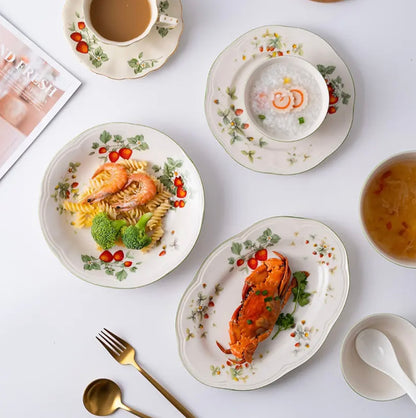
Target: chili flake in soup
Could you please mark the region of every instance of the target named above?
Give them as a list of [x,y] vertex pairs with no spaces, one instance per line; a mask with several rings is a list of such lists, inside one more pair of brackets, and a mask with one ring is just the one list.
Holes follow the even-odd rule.
[[412,261],[416,260],[416,160],[404,160],[394,161],[386,165],[376,174],[370,180],[363,194],[362,207],[363,222],[368,234],[373,241],[383,252],[396,259]]

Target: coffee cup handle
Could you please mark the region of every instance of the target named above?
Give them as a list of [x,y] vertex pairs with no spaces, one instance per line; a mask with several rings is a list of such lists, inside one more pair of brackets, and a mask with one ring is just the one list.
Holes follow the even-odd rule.
[[179,21],[177,18],[171,17],[167,15],[162,14],[158,16],[157,25],[167,27],[173,28],[177,26],[179,22]]

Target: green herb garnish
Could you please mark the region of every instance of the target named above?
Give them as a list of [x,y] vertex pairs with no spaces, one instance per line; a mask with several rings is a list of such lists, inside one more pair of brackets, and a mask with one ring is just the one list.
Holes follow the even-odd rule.
[[262,114],[259,114],[258,117],[260,120],[265,120],[266,118],[266,116]]
[[299,119],[298,117],[299,124],[303,124],[305,122],[304,117],[300,117]]
[[292,289],[293,299],[295,304],[293,309],[291,313],[281,313],[276,321],[276,325],[278,328],[272,339],[274,339],[281,331],[286,330],[295,326],[295,321],[294,314],[296,311],[298,305],[303,306],[307,305],[311,301],[309,299],[312,294],[305,291],[305,290],[308,283],[307,278],[309,274],[304,271],[298,271],[293,274],[293,276],[297,281],[297,286]]
[[294,316],[290,313],[285,313],[287,314],[281,313],[278,318],[276,322],[276,324],[280,329],[281,330],[286,330],[293,327],[295,325],[295,321]]
[[294,297],[293,301],[301,306],[305,306],[306,305],[310,302],[308,298],[312,295],[306,291],[305,293],[305,289],[307,285],[307,278],[308,276],[306,272],[301,271],[293,273],[295,278],[296,278],[298,285],[294,288],[292,290]]
[[269,312],[273,309],[269,306],[266,306],[266,310],[268,310]]
[[261,293],[258,289],[255,293],[256,295],[260,295]]
[[269,302],[273,300],[273,297],[266,297],[264,300],[264,302]]
[[262,293],[264,296],[268,294],[268,291],[267,290],[263,290]]
[[249,319],[248,321],[247,319],[247,324],[251,325],[253,322],[253,321]]

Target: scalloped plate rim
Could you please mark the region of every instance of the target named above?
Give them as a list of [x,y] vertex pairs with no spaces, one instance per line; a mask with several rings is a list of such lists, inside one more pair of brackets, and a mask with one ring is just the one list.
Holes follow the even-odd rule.
[[[181,24],[181,30],[177,38],[176,45],[172,52],[168,55],[166,57],[163,63],[159,66],[155,68],[151,69],[145,73],[141,75],[134,75],[130,77],[114,77],[104,73],[100,72],[82,61],[81,57],[77,56],[78,62],[85,66],[91,71],[96,74],[113,80],[126,80],[144,78],[149,74],[161,69],[176,52],[178,48],[180,40],[182,36],[184,30],[183,9],[182,0],[177,0],[181,10],[180,17],[178,18]],[[62,10],[61,17],[64,21],[65,17],[65,11],[66,3],[72,0],[64,0],[64,4]],[[63,33],[65,38],[67,38],[67,35],[65,31],[65,27],[63,25]],[[130,44],[130,46],[143,41],[143,39]],[[68,40],[69,48],[71,49],[71,42]],[[119,48],[123,48],[126,46],[122,46]]]
[[[191,282],[186,289],[180,300],[177,311],[175,322],[175,329],[177,340],[177,345],[180,358],[184,367],[197,381],[207,386],[223,389],[239,391],[256,390],[268,385],[278,380],[291,371],[297,368],[309,360],[320,350],[327,338],[330,332],[340,316],[345,306],[349,292],[350,280],[348,256],[345,246],[339,236],[328,226],[322,222],[311,218],[292,216],[273,216],[256,222],[247,228],[225,240],[212,250],[202,263]],[[320,333],[321,337],[318,344],[302,359],[289,365],[286,369],[281,370],[273,376],[263,381],[252,385],[238,386],[231,387],[232,382],[226,382],[222,384],[215,385],[203,380],[192,372],[184,358],[183,352],[181,348],[181,342],[179,328],[181,309],[188,294],[198,282],[199,276],[204,266],[215,258],[217,252],[236,239],[242,239],[249,234],[259,226],[264,223],[267,225],[270,221],[277,220],[283,220],[287,219],[313,222],[329,231],[339,243],[342,250],[342,261],[340,264],[345,280],[343,297],[333,318],[328,319],[325,324],[325,329]]]
[[[337,51],[329,42],[316,33],[308,29],[287,25],[278,25],[273,24],[269,25],[264,25],[253,28],[241,35],[224,48],[217,56],[211,66],[208,73],[204,99],[204,111],[207,123],[213,136],[231,158],[238,164],[243,167],[256,172],[267,174],[286,176],[301,174],[309,171],[315,168],[327,160],[328,158],[339,150],[349,136],[354,122],[355,105],[356,91],[354,79],[349,68]],[[245,164],[240,161],[228,150],[223,142],[214,131],[208,117],[208,91],[213,90],[213,86],[210,86],[211,74],[214,67],[217,63],[227,51],[230,48],[235,45],[244,37],[250,33],[262,29],[270,28],[273,27],[279,27],[295,29],[309,33],[317,37],[328,45],[334,53],[344,64],[351,78],[353,90],[353,97],[351,113],[351,121],[348,131],[343,139],[335,149],[316,163],[315,165],[306,169],[301,169],[288,173],[282,173],[275,171],[267,171],[254,168]],[[285,143],[277,140],[274,142],[283,144],[300,143],[309,138],[309,136],[299,140]]]
[[[72,274],[83,281],[92,285],[105,288],[125,290],[138,288],[148,286],[160,280],[172,272],[184,262],[189,256],[196,244],[200,236],[205,216],[205,192],[203,183],[199,172],[196,166],[192,160],[180,145],[169,136],[163,132],[147,125],[127,122],[108,122],[95,125],[83,131],[73,138],[57,151],[45,171],[41,185],[41,190],[38,208],[38,217],[42,233],[49,247],[56,256],[62,265]],[[150,129],[158,133],[163,135],[175,144],[183,153],[186,156],[198,175],[202,193],[201,196],[202,200],[201,202],[202,208],[201,221],[199,226],[199,230],[193,243],[189,251],[180,262],[175,265],[172,269],[156,279],[145,284],[127,287],[112,286],[103,284],[93,283],[78,273],[79,272],[67,264],[58,248],[54,245],[49,235],[49,231],[43,218],[43,212],[47,204],[47,196],[48,192],[46,184],[52,171],[56,164],[59,157],[82,141],[85,135],[97,128],[104,127],[111,125],[128,125],[141,128],[142,127]]]

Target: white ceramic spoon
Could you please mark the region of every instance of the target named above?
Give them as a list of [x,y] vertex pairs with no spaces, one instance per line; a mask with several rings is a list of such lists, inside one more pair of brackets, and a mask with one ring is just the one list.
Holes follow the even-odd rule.
[[387,336],[379,330],[369,328],[360,332],[357,336],[355,342],[356,349],[361,359],[369,365],[378,370],[386,374],[394,380],[404,389],[415,404],[416,404],[416,386],[403,370],[399,363],[393,347]]

